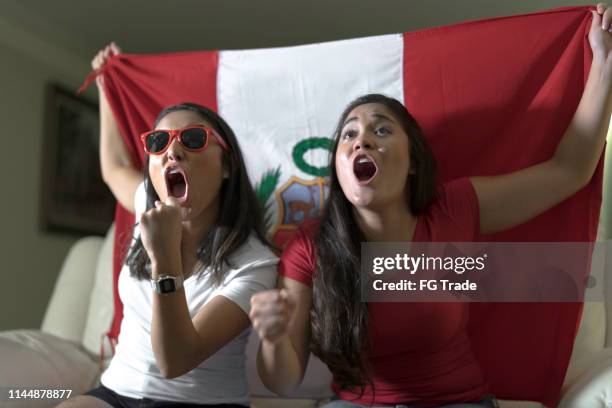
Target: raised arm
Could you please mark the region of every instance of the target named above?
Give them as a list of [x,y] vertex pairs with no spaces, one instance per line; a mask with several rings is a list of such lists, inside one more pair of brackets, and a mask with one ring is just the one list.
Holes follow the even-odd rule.
[[612,35],[611,31],[612,9],[600,3],[593,15],[593,19],[589,34],[589,40],[593,54],[593,60],[583,94],[574,116],[552,158],[539,164],[511,173],[499,176],[471,178],[479,201],[481,233],[488,234],[514,227],[542,213],[575,193],[588,184],[596,168],[603,150],[612,112]]
[[[104,92],[103,81],[103,76],[98,76],[96,81],[99,97],[100,121],[100,161],[102,177],[120,204],[134,214],[134,196],[137,188],[143,179],[142,174],[133,167],[128,151],[122,138],[115,118]],[[112,55],[120,53],[120,49],[113,43],[99,52],[92,61],[92,68],[97,69],[102,67]]]
[[264,385],[273,392],[279,395],[288,395],[301,384],[306,368],[310,352],[309,348],[310,330],[310,312],[312,304],[312,289],[304,284],[280,275],[278,286],[281,290],[272,290],[255,294],[251,300],[252,307],[250,315],[253,327],[259,334],[261,341],[257,359],[257,364],[259,375]]
[[[222,295],[215,296],[191,317],[184,288],[182,287],[175,292],[168,294],[153,293],[151,332],[151,342],[156,362],[162,375],[167,378],[174,378],[189,372],[211,356],[250,325],[247,313],[237,303]],[[180,250],[182,234],[182,227],[180,215],[180,206],[176,198],[169,197],[164,205],[158,202],[155,207],[143,214],[140,221],[142,242],[151,260],[152,278],[157,278],[164,275],[177,276],[184,276],[182,255]],[[234,278],[229,285],[242,285],[241,290],[247,292],[254,288],[261,290],[254,283]],[[260,270],[250,272],[266,272]]]

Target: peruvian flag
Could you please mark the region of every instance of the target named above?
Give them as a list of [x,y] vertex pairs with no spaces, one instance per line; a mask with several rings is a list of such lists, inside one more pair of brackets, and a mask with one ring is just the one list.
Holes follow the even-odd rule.
[[[231,125],[239,139],[253,183],[266,207],[266,223],[276,243],[285,243],[301,220],[318,216],[324,203],[330,136],[343,108],[354,98],[367,93],[381,93],[402,100],[421,125],[437,157],[441,181],[467,176],[504,174],[549,159],[572,118],[580,98],[591,61],[591,53],[587,38],[591,15],[586,7],[574,7],[520,16],[479,21],[413,32],[284,48],[235,51],[210,51],[147,55],[122,54],[112,58],[104,69],[106,93],[137,168],[143,165],[143,151],[137,135],[151,128],[154,118],[164,106],[181,102],[194,102],[216,109]],[[550,406],[557,403],[582,310],[582,304],[472,303],[470,315],[470,334],[473,347],[496,396],[505,399],[539,401]],[[589,185],[569,199],[530,222],[506,232],[481,238],[487,241],[589,241],[595,240],[601,202],[602,162]],[[115,285],[134,218],[120,206],[116,211]],[[109,335],[117,338],[123,311],[115,288],[115,319]]]

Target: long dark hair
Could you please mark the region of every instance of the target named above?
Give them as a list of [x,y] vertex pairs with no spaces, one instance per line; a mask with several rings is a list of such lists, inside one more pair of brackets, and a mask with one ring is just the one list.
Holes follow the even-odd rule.
[[349,104],[342,114],[335,129],[330,164],[330,180],[329,195],[315,239],[317,259],[317,270],[313,283],[313,306],[311,312],[311,348],[314,354],[327,364],[334,375],[335,380],[342,389],[351,389],[359,387],[363,396],[366,384],[373,385],[368,372],[368,364],[363,354],[369,349],[368,322],[368,304],[361,301],[360,246],[365,239],[353,216],[352,205],[345,196],[339,183],[334,163],[343,124],[352,110],[361,105],[369,103],[379,103],[388,108],[410,138],[410,158],[415,174],[410,174],[406,182],[410,211],[415,215],[425,210],[436,197],[435,182],[436,165],[432,150],[427,143],[417,122],[398,100],[378,94],[369,94],[356,99]]
[[[264,244],[269,245],[264,233],[261,207],[256,195],[250,183],[242,155],[235,134],[227,123],[215,112],[198,104],[190,103],[182,103],[169,106],[162,110],[155,121],[154,128],[167,115],[173,112],[185,110],[195,112],[210,124],[224,140],[229,148],[223,154],[223,162],[227,169],[229,174],[228,178],[224,179],[220,192],[220,214],[209,231],[203,238],[197,250],[197,258],[203,266],[200,271],[210,267],[214,284],[218,284],[222,281],[224,274],[224,264],[229,263],[228,257],[245,242],[253,232]],[[126,258],[126,263],[130,269],[131,276],[141,279],[151,279],[151,262],[139,235],[134,238]],[[159,197],[155,191],[148,170],[148,156],[144,168],[144,184],[146,195],[146,210],[153,208]]]

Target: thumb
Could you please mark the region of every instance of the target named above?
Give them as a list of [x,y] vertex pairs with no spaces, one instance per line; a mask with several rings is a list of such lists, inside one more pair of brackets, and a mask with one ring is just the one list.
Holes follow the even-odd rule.
[[280,290],[280,295],[284,302],[287,308],[287,311],[290,317],[293,312],[295,308],[296,304],[295,300],[293,298],[286,289],[284,289],[284,288]]
[[121,51],[120,47],[117,46],[115,42],[112,42],[110,46],[111,50],[114,56],[121,53]]
[[168,206],[179,208],[180,207],[180,203],[178,199],[176,197],[168,196],[166,200],[165,199],[165,204]]

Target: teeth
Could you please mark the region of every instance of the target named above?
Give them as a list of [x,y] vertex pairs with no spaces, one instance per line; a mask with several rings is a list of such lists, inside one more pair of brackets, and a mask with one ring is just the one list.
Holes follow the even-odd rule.
[[367,163],[372,161],[369,158],[365,157],[364,157],[358,160],[359,165],[360,164],[363,163]]

